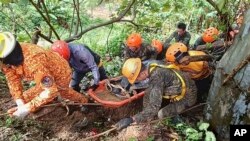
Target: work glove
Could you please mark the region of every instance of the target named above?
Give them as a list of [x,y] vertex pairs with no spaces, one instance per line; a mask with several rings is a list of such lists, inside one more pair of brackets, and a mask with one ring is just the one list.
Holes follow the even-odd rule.
[[133,124],[133,120],[130,116],[129,118],[124,118],[122,119],[117,123],[115,125],[117,128],[117,130],[121,130],[128,127],[132,122]]
[[21,106],[20,106],[9,109],[8,112],[10,116],[14,116],[18,118],[22,119],[30,113],[30,109],[28,105],[26,104]]
[[97,84],[94,84],[88,88],[91,89],[94,91],[97,89],[99,85]]
[[15,100],[17,107],[21,106],[25,104],[23,100],[21,99],[17,99]]

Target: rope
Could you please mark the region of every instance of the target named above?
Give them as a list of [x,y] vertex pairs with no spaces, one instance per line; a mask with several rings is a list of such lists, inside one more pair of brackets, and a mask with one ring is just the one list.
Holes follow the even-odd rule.
[[[130,98],[130,96],[122,86],[118,85],[111,84],[109,80],[106,80],[105,86],[107,90],[110,90],[108,91],[112,92],[113,88],[121,89],[122,93],[121,91],[121,94],[126,94],[124,96],[122,95],[119,96],[126,98]],[[117,94],[116,96],[118,96]]]

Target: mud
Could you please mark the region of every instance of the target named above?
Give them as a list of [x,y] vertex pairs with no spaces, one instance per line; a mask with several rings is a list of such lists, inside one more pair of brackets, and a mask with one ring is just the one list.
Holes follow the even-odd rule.
[[[61,106],[41,108],[38,112],[31,114],[24,120],[19,120],[5,116],[0,116],[0,140],[26,140],[38,140],[49,141],[79,141],[87,137],[92,136],[112,128],[113,125],[122,118],[131,116],[137,113],[142,110],[142,99],[139,99],[130,103],[125,106],[118,108],[107,108],[99,106],[69,106],[69,114],[70,115],[66,116],[67,111],[65,107]],[[133,139],[140,140],[146,140],[150,137],[153,137],[154,140],[170,140],[174,139],[168,136],[174,132],[166,127],[157,126],[153,125],[138,125],[136,126],[132,126],[120,132],[114,131],[107,135],[94,140],[108,140],[115,141],[120,140],[124,141]],[[9,94],[7,85],[4,80],[1,83],[1,89],[6,89],[6,91],[1,91],[0,98],[0,113],[4,113],[10,108],[16,106]],[[187,122],[194,123],[198,121],[202,120],[202,108],[194,110],[195,111],[191,113],[183,114],[183,118],[185,118]],[[118,100],[115,96],[114,98]]]

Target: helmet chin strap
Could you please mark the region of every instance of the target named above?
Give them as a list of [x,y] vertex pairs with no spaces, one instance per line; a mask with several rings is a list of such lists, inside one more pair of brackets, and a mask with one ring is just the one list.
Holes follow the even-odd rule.
[[20,45],[18,42],[19,41],[16,41],[16,45],[14,49],[8,56],[3,59],[3,64],[5,64],[17,66],[22,64],[24,59],[24,58],[21,46]]

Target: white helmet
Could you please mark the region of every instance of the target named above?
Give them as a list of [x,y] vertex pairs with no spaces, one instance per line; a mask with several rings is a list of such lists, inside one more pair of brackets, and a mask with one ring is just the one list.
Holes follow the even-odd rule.
[[16,42],[15,38],[13,34],[9,32],[0,32],[0,58],[4,58],[8,56],[14,49],[16,44]]

